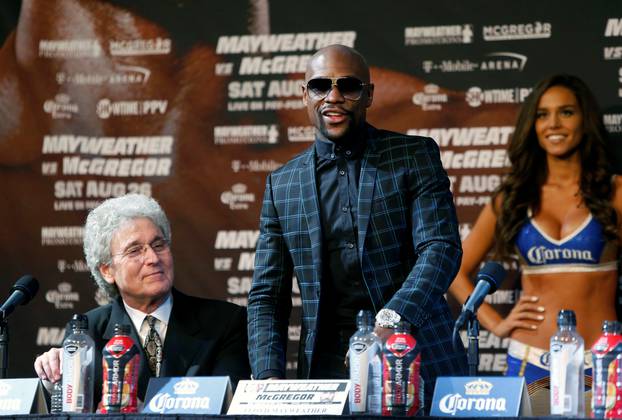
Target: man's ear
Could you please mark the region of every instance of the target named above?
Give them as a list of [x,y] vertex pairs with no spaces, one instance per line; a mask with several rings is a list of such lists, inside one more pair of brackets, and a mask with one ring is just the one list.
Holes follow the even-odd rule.
[[367,97],[366,106],[367,108],[371,106],[373,101],[374,86],[375,85],[371,84],[367,87]]
[[302,92],[302,100],[304,105],[307,106],[308,99],[307,94],[307,90],[305,86],[303,85],[301,86]]
[[112,269],[110,264],[101,264],[99,268],[100,273],[106,282],[114,286],[115,282],[113,273],[113,269]]

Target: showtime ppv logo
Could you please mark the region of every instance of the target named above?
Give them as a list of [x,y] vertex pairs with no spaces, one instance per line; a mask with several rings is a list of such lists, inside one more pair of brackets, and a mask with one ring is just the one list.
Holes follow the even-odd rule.
[[100,119],[106,119],[118,116],[123,117],[134,116],[157,115],[162,115],[166,113],[168,102],[167,100],[116,101],[112,101],[107,98],[103,98],[97,103],[96,112]]
[[478,107],[483,104],[513,104],[522,103],[531,91],[531,88],[518,88],[496,89],[490,89],[484,90],[476,86],[468,88],[465,97],[466,102],[472,107]]

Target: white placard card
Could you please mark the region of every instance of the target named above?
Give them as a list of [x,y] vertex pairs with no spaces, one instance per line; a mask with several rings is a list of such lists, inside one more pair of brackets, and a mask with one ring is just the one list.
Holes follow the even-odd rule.
[[347,401],[350,384],[350,380],[266,380],[258,381],[244,380],[239,383],[227,414],[232,415],[338,415],[344,414],[344,408]]
[[48,410],[42,388],[39,378],[19,378],[17,379],[0,379],[0,416],[9,415],[42,414],[47,414]]

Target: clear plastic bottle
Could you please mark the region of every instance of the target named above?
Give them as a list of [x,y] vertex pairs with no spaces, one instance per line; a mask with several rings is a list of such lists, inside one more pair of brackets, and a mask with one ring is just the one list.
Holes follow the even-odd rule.
[[63,340],[62,381],[62,411],[69,413],[91,413],[93,409],[93,386],[95,362],[94,357],[94,341],[87,333],[88,327],[88,319],[85,315],[75,314],[70,322],[71,333]]
[[562,415],[566,417],[584,417],[585,413],[584,392],[584,340],[578,333],[576,329],[576,317],[573,310],[561,310],[558,315],[557,320],[558,331],[550,338],[550,354],[551,358],[550,373],[550,397],[551,415]]
[[381,364],[380,353],[382,344],[379,338],[373,333],[374,323],[373,313],[361,310],[357,316],[357,330],[349,340],[349,359],[351,386],[349,399],[351,413],[375,413],[370,408],[380,413],[379,409],[381,386]]
[[50,414],[60,414],[62,411],[62,379],[54,383],[51,391],[50,402]]

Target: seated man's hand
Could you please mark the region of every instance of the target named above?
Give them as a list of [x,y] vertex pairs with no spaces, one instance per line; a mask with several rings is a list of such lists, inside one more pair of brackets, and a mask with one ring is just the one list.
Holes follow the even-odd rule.
[[40,379],[52,382],[56,382],[61,379],[62,348],[51,348],[50,350],[37,357],[34,363],[34,367],[37,374]]

